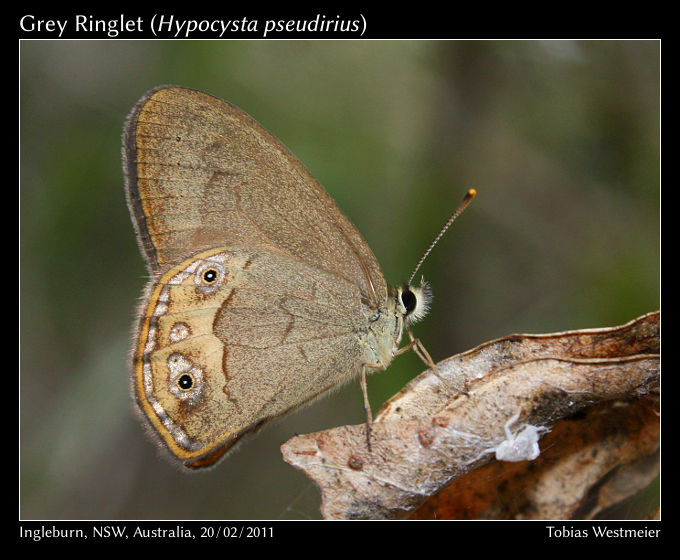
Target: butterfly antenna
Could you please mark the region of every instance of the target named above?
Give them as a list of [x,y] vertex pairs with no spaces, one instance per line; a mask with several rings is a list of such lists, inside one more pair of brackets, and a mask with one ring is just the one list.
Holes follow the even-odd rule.
[[459,215],[466,209],[476,194],[476,189],[469,189],[465,196],[460,204],[447,221],[441,230],[429,246],[415,268],[409,280],[408,285],[410,286],[418,270],[434,247]]

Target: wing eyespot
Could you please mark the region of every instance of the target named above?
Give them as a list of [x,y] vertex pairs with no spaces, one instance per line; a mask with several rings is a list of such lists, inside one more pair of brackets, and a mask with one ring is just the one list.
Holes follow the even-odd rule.
[[191,404],[197,404],[200,398],[203,379],[203,370],[195,364],[190,359],[179,353],[175,353],[168,357],[168,379],[170,392],[184,402]]
[[222,264],[217,262],[208,260],[200,264],[197,268],[195,273],[194,282],[198,290],[205,293],[210,293],[216,291],[224,282],[227,275],[225,268]]
[[187,372],[179,376],[177,383],[177,388],[181,391],[185,392],[189,391],[194,387],[195,381],[191,373]]
[[205,285],[212,285],[218,280],[219,276],[219,271],[215,268],[209,268],[204,270],[202,276],[202,280]]

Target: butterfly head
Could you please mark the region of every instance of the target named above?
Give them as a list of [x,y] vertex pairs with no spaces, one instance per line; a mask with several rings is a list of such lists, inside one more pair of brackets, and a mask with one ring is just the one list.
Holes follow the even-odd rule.
[[432,290],[429,284],[422,278],[419,286],[404,284],[397,289],[397,306],[402,315],[406,318],[409,323],[414,323],[425,317],[429,311],[432,298]]

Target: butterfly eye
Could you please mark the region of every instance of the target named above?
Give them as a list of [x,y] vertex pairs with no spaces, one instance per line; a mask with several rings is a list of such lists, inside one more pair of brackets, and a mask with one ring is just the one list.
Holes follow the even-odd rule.
[[408,285],[404,287],[401,293],[401,301],[404,306],[407,315],[411,313],[416,308],[417,304],[417,299],[415,294],[411,290]]
[[177,387],[182,391],[187,391],[191,390],[194,386],[194,380],[193,376],[189,373],[184,373],[180,375],[177,381]]

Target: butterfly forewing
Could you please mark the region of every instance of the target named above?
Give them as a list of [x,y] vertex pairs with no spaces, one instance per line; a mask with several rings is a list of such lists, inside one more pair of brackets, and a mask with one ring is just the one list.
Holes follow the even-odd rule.
[[297,257],[308,264],[344,278],[358,286],[364,295],[377,305],[382,305],[387,294],[387,287],[374,255],[359,233],[324,189],[286,147],[248,115],[233,105],[202,92],[178,87],[160,87],[143,97],[128,117],[124,142],[128,200],[135,225],[151,270],[159,273],[183,261],[191,251],[198,252],[219,246],[269,247]]

